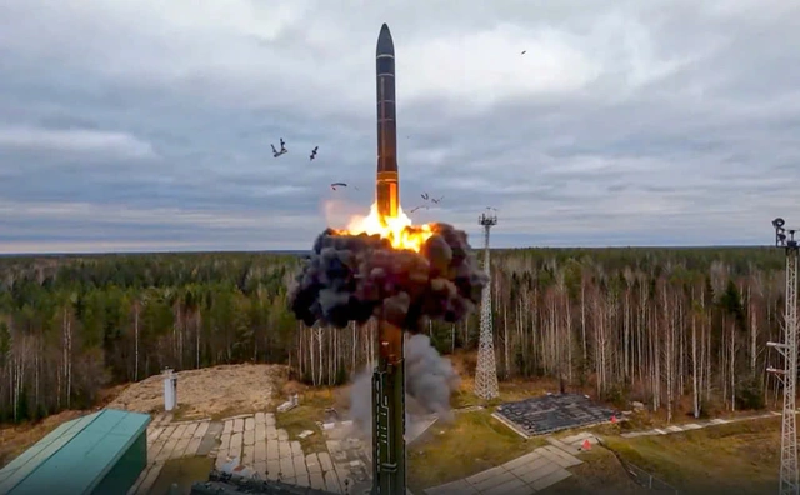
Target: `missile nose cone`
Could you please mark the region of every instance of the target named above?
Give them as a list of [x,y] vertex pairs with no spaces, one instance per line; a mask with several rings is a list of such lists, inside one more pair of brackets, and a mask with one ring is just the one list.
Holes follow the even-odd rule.
[[376,51],[376,55],[385,54],[389,54],[394,55],[394,46],[391,34],[388,26],[385,22],[384,24],[382,24],[377,42]]

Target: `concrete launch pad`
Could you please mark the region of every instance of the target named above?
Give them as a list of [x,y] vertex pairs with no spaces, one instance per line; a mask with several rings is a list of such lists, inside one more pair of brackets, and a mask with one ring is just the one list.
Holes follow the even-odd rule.
[[500,405],[495,413],[497,417],[525,437],[546,434],[567,429],[585,427],[609,422],[614,415],[619,416],[619,412],[603,407],[592,402],[587,396],[578,394],[564,394],[558,395],[552,394],[520,401],[507,403]]

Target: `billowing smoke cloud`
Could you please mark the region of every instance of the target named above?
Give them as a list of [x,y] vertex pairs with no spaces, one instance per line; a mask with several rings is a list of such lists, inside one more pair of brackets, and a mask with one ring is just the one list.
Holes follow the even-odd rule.
[[[442,358],[431,344],[428,335],[418,334],[406,339],[404,346],[405,361],[406,411],[407,436],[414,433],[416,416],[434,414],[440,418],[448,420],[451,418],[450,399],[451,393],[458,388],[459,378],[448,359]],[[350,416],[358,433],[367,440],[371,435],[371,369],[365,369],[354,381],[350,389]]]
[[487,280],[470,253],[465,232],[446,224],[433,224],[432,229],[434,233],[424,244],[419,252],[392,249],[388,240],[366,235],[337,235],[330,229],[322,233],[315,241],[312,255],[297,278],[297,283],[290,295],[290,307],[298,319],[310,326],[317,321],[343,329],[350,320],[363,323],[375,315],[407,331],[417,332],[423,317],[456,323],[479,302],[482,289]]
[[[338,235],[330,229],[319,235],[314,244],[313,251],[290,293],[290,307],[298,319],[309,325],[319,322],[342,329],[351,321],[363,324],[374,315],[410,333],[418,332],[424,318],[458,322],[478,303],[487,278],[477,267],[474,256],[470,254],[466,233],[447,224],[434,224],[432,228],[433,233],[418,252],[392,249],[389,241],[376,236],[360,235]],[[426,336],[417,334],[405,340],[407,437],[414,435],[414,415],[434,413],[445,418],[450,414],[450,393],[458,384],[457,376],[448,361],[440,357]],[[351,390],[351,416],[358,431],[368,438],[371,433],[371,370],[367,370],[355,380]]]

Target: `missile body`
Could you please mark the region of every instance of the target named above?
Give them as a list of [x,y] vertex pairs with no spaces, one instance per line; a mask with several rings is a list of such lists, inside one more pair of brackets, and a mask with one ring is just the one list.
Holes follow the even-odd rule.
[[399,207],[399,179],[396,152],[397,145],[395,111],[395,53],[392,37],[388,26],[384,23],[381,27],[376,48],[376,89],[377,111],[377,155],[376,200],[377,208],[380,218],[397,216]]

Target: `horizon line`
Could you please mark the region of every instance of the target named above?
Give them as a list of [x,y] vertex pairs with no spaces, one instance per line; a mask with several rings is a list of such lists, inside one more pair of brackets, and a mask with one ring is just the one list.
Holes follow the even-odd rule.
[[[287,255],[308,253],[312,249],[262,249],[258,250],[250,249],[236,250],[236,249],[158,250],[86,251],[52,251],[0,253],[0,258],[43,256],[59,257],[72,256],[111,256],[118,255],[201,254],[282,254]],[[673,249],[677,250],[694,249],[711,249],[776,248],[775,244],[727,244],[705,245],[652,245],[643,244],[639,245],[618,245],[596,246],[564,245],[555,246],[545,245],[536,245],[524,247],[489,247],[493,251],[549,250],[602,250],[606,249],[616,250],[639,249]],[[475,251],[485,250],[483,247],[470,247]]]

